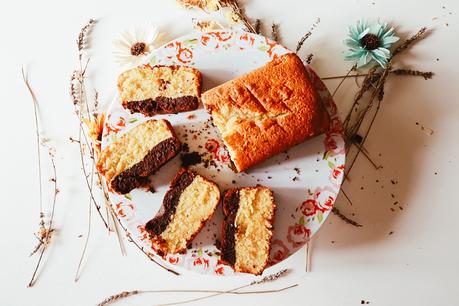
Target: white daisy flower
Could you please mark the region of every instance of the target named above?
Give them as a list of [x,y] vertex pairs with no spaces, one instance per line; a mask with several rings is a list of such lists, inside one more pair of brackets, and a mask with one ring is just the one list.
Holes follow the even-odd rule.
[[113,41],[114,51],[113,51],[115,62],[123,68],[131,68],[142,64],[146,58],[155,48],[155,43],[158,37],[158,27],[151,25],[140,27],[136,27],[130,30],[127,30],[121,33],[119,37]]

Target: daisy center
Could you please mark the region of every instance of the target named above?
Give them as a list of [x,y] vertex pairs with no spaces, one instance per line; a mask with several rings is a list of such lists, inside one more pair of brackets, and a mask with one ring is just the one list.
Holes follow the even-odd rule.
[[131,46],[131,50],[130,51],[132,56],[138,56],[145,53],[146,51],[146,44],[143,42],[137,42]]
[[380,45],[379,37],[374,34],[368,33],[370,34],[367,34],[361,39],[361,43],[365,49],[369,50],[373,50],[378,48]]

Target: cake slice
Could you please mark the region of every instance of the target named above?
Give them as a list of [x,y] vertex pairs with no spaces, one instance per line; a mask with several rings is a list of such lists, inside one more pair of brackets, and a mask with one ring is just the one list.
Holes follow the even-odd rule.
[[133,189],[149,184],[148,177],[155,172],[168,161],[178,154],[181,148],[181,145],[170,123],[166,120],[149,120],[133,128],[104,149],[100,154],[97,164],[97,169],[105,178],[111,189],[121,194],[129,193]]
[[272,192],[269,188],[261,186],[255,187],[248,187],[236,189],[229,189],[224,196],[223,205],[223,209],[224,219],[222,228],[221,259],[233,267],[235,271],[258,275],[262,273],[268,262],[273,232],[273,225],[276,206]]
[[223,84],[204,93],[202,99],[206,110],[212,115],[213,121],[220,132],[236,171],[240,172],[296,145],[327,130],[329,126],[329,117],[316,92],[308,76],[302,61],[295,54],[291,53],[279,57],[266,65],[245,75]]
[[169,114],[190,111],[198,108],[199,101],[201,94],[201,73],[196,69],[191,67],[181,66],[156,66],[152,67],[148,65],[127,70],[118,77],[118,88],[123,107],[127,109],[132,113],[141,113],[147,116],[152,116],[158,114]]
[[213,214],[220,201],[220,192],[218,186],[214,183],[199,175],[189,170],[182,168],[176,175],[172,181],[168,190],[164,198],[162,207],[156,216],[146,224],[146,229],[153,243],[158,249],[160,255],[179,253],[184,252],[193,239],[199,232],[207,221]]

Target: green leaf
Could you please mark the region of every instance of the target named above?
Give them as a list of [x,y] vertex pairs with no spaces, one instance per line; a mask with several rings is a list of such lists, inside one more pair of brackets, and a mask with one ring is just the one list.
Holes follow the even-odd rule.
[[304,216],[301,216],[300,221],[299,219],[299,224],[302,225],[306,224],[305,223],[304,218]]
[[263,45],[259,47],[258,46],[258,50],[266,52],[264,51],[266,51],[270,48],[267,47],[269,46]]
[[320,211],[318,211],[317,214],[318,221],[321,222],[323,221],[323,213]]
[[323,156],[323,160],[324,160],[328,159],[329,155],[329,151],[325,151],[327,152],[324,152]]
[[329,161],[328,164],[328,166],[332,169],[336,168],[335,167],[335,164]]
[[129,123],[133,123],[138,121],[138,119],[137,118],[133,118],[129,120]]
[[196,44],[198,41],[198,39],[186,39],[188,40],[184,40],[183,43],[187,45],[194,44]]
[[203,254],[203,252],[201,248],[199,249],[198,250],[198,255],[200,258]]
[[132,196],[130,194],[126,194],[125,197],[127,199],[132,201]]

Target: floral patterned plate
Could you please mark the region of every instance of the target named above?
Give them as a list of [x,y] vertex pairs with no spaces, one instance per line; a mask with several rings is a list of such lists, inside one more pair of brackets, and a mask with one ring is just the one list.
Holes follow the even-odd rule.
[[[190,168],[214,181],[224,190],[231,187],[265,185],[271,188],[274,192],[278,208],[276,214],[275,229],[270,257],[270,266],[274,265],[300,249],[324,222],[333,206],[343,178],[345,154],[341,123],[337,115],[336,107],[328,91],[320,79],[311,68],[307,66],[307,71],[331,117],[330,132],[310,140],[274,157],[244,173],[236,174],[229,169],[229,158],[216,130],[210,123],[210,117],[201,106],[197,111],[172,115],[162,115],[156,117],[169,119],[182,143],[188,145],[190,151],[200,152],[203,162]],[[177,39],[158,49],[148,60],[148,65],[187,65],[195,67],[202,72],[204,89],[208,89],[261,66],[278,56],[292,51],[267,38],[249,33],[237,31],[214,31],[205,33],[196,33]],[[194,240],[192,246],[185,254],[169,255],[164,258],[157,256],[143,225],[157,213],[170,182],[182,163],[177,156],[151,178],[155,193],[138,189],[125,196],[110,194],[111,201],[117,215],[130,236],[149,253],[173,268],[179,267],[201,273],[215,275],[234,275],[234,271],[220,261],[219,252],[217,248],[222,219],[221,206]],[[105,147],[115,139],[136,125],[148,119],[140,114],[131,114],[122,107],[119,98],[115,98],[109,110],[104,130],[102,147]]]

